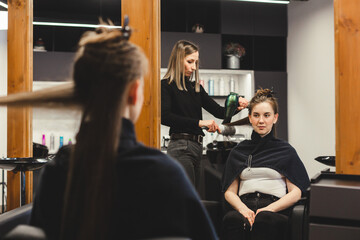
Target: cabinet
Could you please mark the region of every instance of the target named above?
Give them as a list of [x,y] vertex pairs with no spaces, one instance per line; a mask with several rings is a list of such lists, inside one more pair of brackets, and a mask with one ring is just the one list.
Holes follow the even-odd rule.
[[200,24],[204,26],[206,33],[220,33],[220,16],[219,12],[220,6],[220,0],[161,0],[161,27],[162,31],[175,32],[192,32],[192,27],[196,24]]
[[360,197],[360,177],[357,175],[349,175],[337,174],[329,172],[323,172],[312,180],[310,192],[309,209],[309,235],[308,239],[313,240],[321,239],[334,240],[340,239],[353,240],[360,239],[360,210],[358,206]]
[[173,32],[162,32],[161,37],[161,67],[166,69],[168,62],[169,58],[173,47],[176,42],[180,40],[188,40],[197,44],[200,48],[199,54],[200,58],[200,68],[209,69],[221,69],[221,51],[218,49],[221,48],[221,35],[217,34],[204,33],[204,34],[189,33]]
[[221,33],[226,34],[251,35],[262,36],[280,36],[287,37],[287,6],[285,5],[251,3],[247,2],[227,1],[223,1],[221,4]]
[[[286,71],[286,48],[287,26],[287,6],[280,4],[272,4],[241,2],[237,1],[199,0],[193,0],[189,6],[189,1],[169,0],[167,1],[162,1],[162,67],[166,67],[172,47],[176,41],[182,39],[192,41],[200,46],[200,60],[201,68],[214,69],[223,69],[227,68],[226,57],[224,53],[224,46],[232,42],[241,44],[246,49],[246,55],[240,59],[240,69],[260,71]],[[191,27],[196,23],[204,25],[204,33],[191,33]]]

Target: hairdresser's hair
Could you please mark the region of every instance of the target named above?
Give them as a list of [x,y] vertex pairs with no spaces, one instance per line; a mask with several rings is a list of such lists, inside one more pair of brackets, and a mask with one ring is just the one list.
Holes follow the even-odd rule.
[[147,69],[147,59],[140,49],[126,40],[120,31],[101,28],[94,32],[88,32],[84,34],[79,43],[79,48],[74,65],[73,78],[75,83],[74,96],[76,100],[81,105],[83,112],[80,129],[76,138],[76,144],[71,156],[64,201],[64,207],[61,230],[61,239],[109,239],[112,210],[116,204],[114,184],[117,180],[116,158],[123,114],[128,97],[128,91],[130,84],[144,75]]
[[[187,91],[185,84],[184,61],[185,57],[195,52],[199,52],[199,47],[193,43],[189,41],[184,40],[180,40],[175,44],[173,48],[169,59],[168,68],[166,73],[164,77],[165,79],[169,79],[169,85],[174,80],[178,89]],[[195,91],[198,92],[200,91],[199,76],[199,60],[196,63],[196,69],[191,77],[192,78],[195,74]]]
[[254,97],[251,100],[248,107],[249,111],[249,115],[251,115],[252,111],[255,106],[256,105],[263,102],[267,102],[272,106],[274,113],[275,114],[279,113],[279,109],[277,100],[274,96],[273,91],[269,89],[264,89],[260,88],[262,89],[257,90]]

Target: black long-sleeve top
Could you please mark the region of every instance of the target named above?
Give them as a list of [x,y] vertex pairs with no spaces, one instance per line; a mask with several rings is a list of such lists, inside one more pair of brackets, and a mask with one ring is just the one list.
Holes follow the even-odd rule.
[[[112,239],[138,239],[171,236],[187,237],[196,240],[206,239],[211,240],[218,239],[210,219],[197,194],[186,175],[182,167],[175,160],[155,149],[149,148],[137,142],[133,124],[128,119],[123,119],[122,133],[118,150],[117,164],[118,180],[112,184],[116,191],[116,204],[111,215],[111,219],[103,219],[111,224],[110,228]],[[65,146],[59,150],[54,160],[50,162],[42,169],[40,181],[37,188],[30,223],[35,226],[41,227],[47,234],[47,239],[59,239],[64,195],[67,177],[68,167],[71,151],[70,146]]]
[[185,133],[205,136],[202,130],[199,126],[199,120],[202,120],[202,107],[217,118],[223,119],[225,115],[225,108],[216,103],[206,92],[200,84],[200,92],[195,92],[195,82],[187,80],[185,85],[188,90],[179,90],[174,80],[169,84],[169,79],[163,79],[161,82],[161,124],[171,127],[170,128],[169,134],[176,133]]

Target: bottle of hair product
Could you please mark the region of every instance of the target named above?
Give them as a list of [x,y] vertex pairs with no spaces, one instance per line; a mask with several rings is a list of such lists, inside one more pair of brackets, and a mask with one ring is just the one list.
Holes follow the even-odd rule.
[[54,134],[51,134],[50,137],[50,150],[54,150]]
[[60,149],[63,145],[63,136],[60,136],[59,141],[59,147]]
[[231,92],[235,92],[235,83],[233,77],[230,77],[229,85],[230,91]]
[[211,77],[208,82],[208,95],[213,96],[214,94],[214,81]]
[[46,141],[45,134],[43,134],[42,137],[42,145],[46,146]]
[[71,138],[69,138],[68,145],[71,145],[72,143]]

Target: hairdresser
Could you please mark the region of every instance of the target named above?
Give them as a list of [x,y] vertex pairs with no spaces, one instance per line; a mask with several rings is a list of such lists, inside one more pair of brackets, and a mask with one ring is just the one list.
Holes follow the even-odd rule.
[[[199,48],[194,43],[180,39],[173,47],[169,61],[167,71],[161,83],[161,114],[162,124],[170,127],[169,133],[170,137],[167,153],[181,163],[185,169],[190,179],[197,188],[199,187],[200,167],[203,147],[202,145],[204,133],[202,129],[206,129],[209,132],[221,132],[220,128],[213,119],[205,120],[202,119],[202,107],[216,118],[225,119],[225,108],[216,103],[206,92],[203,87],[199,84]],[[239,98],[239,104],[238,111],[247,107],[248,101],[243,98]]]
[[0,97],[0,104],[9,104],[14,103],[30,105],[59,102],[77,104],[82,112],[81,126],[76,138],[76,145],[65,146],[59,150],[54,159],[43,168],[35,197],[31,219],[31,224],[41,228],[47,233],[47,239],[78,240],[159,238],[166,236],[177,236],[197,240],[208,239],[212,240],[217,239],[213,226],[196,192],[181,166],[175,161],[158,150],[147,147],[137,141],[134,126],[142,109],[144,85],[143,77],[147,68],[147,60],[140,48],[128,41],[129,28],[125,26],[123,32],[102,27],[94,32],[88,32],[81,38],[73,71],[74,84],[65,85],[69,87],[56,87],[43,95],[37,92],[30,93],[23,99],[18,95],[10,99]]

